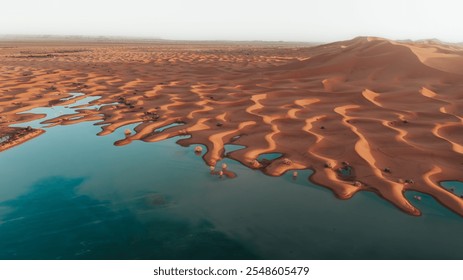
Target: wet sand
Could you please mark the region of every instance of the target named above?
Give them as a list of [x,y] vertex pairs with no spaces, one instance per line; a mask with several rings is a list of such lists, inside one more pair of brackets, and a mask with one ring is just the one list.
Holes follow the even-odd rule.
[[46,131],[39,129],[34,129],[30,127],[23,128],[9,127],[1,127],[0,142],[0,152],[1,152],[30,140],[40,135]]
[[[315,171],[310,180],[331,189],[338,198],[347,199],[359,191],[373,191],[411,215],[421,214],[404,196],[404,191],[413,190],[431,195],[446,207],[463,216],[463,199],[438,184],[445,180],[463,180],[463,51],[461,47],[434,42],[404,43],[369,37],[360,37],[352,40],[317,46],[298,44],[257,43],[113,42],[0,42],[0,137],[4,136],[8,126],[44,117],[39,115],[19,113],[38,107],[70,104],[87,96],[102,96],[91,103],[96,105],[107,104],[97,109],[82,109],[75,114],[62,116],[46,121],[50,125],[65,125],[92,120],[102,127],[101,135],[106,135],[125,125],[138,123],[134,132],[114,144],[125,145],[135,140],[154,142],[181,135],[192,136],[178,141],[180,145],[203,144],[208,148],[203,157],[207,165],[213,166],[224,157],[224,144],[235,144],[247,147],[226,154],[250,168],[260,169],[268,175],[277,176],[289,171],[311,168]],[[257,160],[260,154],[281,153],[281,157],[264,162]],[[86,94],[67,101],[70,92],[81,92]],[[162,129],[174,123],[178,125]]]

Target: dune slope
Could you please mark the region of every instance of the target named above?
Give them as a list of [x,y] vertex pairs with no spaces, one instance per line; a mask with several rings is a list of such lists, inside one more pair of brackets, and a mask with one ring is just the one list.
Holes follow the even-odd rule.
[[[102,129],[99,135],[106,135],[125,125],[137,123],[134,133],[114,144],[125,145],[135,140],[153,142],[184,135],[191,136],[178,141],[182,146],[200,143],[208,146],[203,161],[212,166],[226,156],[232,158],[251,168],[258,168],[269,175],[278,176],[290,170],[311,168],[315,171],[310,180],[331,189],[338,198],[347,199],[359,191],[373,191],[411,215],[421,214],[403,195],[404,191],[415,190],[431,195],[448,208],[463,216],[463,199],[438,184],[444,180],[463,180],[463,67],[463,49],[436,43],[402,43],[379,38],[360,37],[352,40],[312,47],[300,46],[248,45],[117,44],[55,45],[3,44],[0,50],[0,130],[9,125],[43,117],[31,114],[17,114],[37,107],[61,104],[70,91],[102,97],[92,103],[102,105],[96,109],[81,109],[76,114],[60,116],[46,122],[50,125],[66,125],[95,119]],[[240,144],[247,147],[224,155],[224,144]],[[269,161],[258,161],[259,154],[282,153],[282,157]]]

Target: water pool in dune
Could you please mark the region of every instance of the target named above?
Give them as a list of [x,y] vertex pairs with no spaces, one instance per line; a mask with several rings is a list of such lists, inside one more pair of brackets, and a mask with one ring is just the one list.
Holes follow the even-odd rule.
[[[117,147],[112,144],[123,137],[125,128],[133,130],[134,125],[125,126],[106,136],[95,136],[101,130],[91,122],[45,128],[46,134],[0,154],[0,259],[463,259],[462,218],[438,203],[432,197],[421,194],[422,201],[412,199],[418,193],[408,192],[404,195],[424,214],[420,217],[408,216],[373,193],[365,192],[359,193],[349,200],[337,200],[328,189],[308,182],[311,170],[300,171],[296,179],[289,173],[279,177],[270,177],[230,159],[223,160],[238,177],[231,179],[210,175],[208,167],[194,151],[194,147],[182,147],[174,143],[178,138],[155,143],[135,141],[129,145]],[[40,125],[36,122],[24,125]]]

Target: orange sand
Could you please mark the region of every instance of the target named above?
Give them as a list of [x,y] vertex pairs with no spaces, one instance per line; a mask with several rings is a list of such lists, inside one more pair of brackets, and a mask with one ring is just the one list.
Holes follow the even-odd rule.
[[[92,110],[81,110],[78,114],[62,116],[48,121],[49,125],[63,125],[93,120],[103,127],[100,135],[105,135],[124,125],[140,122],[134,132],[114,144],[123,146],[134,140],[153,142],[181,135],[191,135],[191,138],[178,140],[179,145],[204,144],[208,148],[203,157],[207,165],[214,165],[224,157],[224,143],[242,144],[248,148],[231,152],[228,156],[251,168],[259,168],[268,175],[278,176],[290,170],[311,168],[315,171],[310,180],[331,189],[339,198],[346,199],[363,190],[374,191],[407,213],[418,216],[420,212],[402,194],[407,190],[417,190],[431,195],[448,208],[463,216],[463,199],[438,185],[443,180],[463,180],[463,49],[457,46],[440,44],[435,42],[403,43],[377,38],[361,38],[313,47],[305,45],[173,43],[79,43],[53,42],[30,43],[0,42],[0,131],[11,124],[37,119],[42,116],[18,113],[40,106],[63,105],[74,101],[59,101],[71,92],[80,92],[93,96],[103,96],[93,104],[119,103]],[[269,162],[256,162],[260,153],[283,153],[282,157]],[[338,168],[353,168],[350,176],[340,176]],[[182,124],[158,132],[154,130],[176,122]]]
[[1,127],[0,138],[6,137],[5,139],[1,139],[0,144],[0,152],[4,151],[15,146],[19,145],[40,135],[46,131],[39,129],[34,129],[29,127],[27,128],[5,127]]

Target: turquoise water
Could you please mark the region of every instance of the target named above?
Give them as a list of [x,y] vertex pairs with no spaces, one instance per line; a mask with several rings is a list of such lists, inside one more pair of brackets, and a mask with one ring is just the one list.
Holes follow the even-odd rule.
[[454,181],[445,181],[440,184],[444,187],[444,188],[453,192],[457,195],[459,196],[463,196],[463,184],[462,182]]
[[[90,97],[85,97],[69,105],[60,106],[44,107],[38,107],[23,113],[43,114],[47,115],[44,118],[29,122],[25,123],[20,123],[12,126],[24,127],[29,126],[36,128],[43,128],[47,126],[47,124],[42,124],[40,123],[63,115],[72,114],[76,113],[80,109],[98,109],[103,105],[89,105],[89,103],[96,100],[100,98],[95,96],[88,96]],[[82,93],[70,93],[71,97],[61,98],[62,101],[67,101],[79,97],[83,95]]]
[[88,122],[74,125],[46,128],[47,132],[41,136],[0,154],[0,259],[463,259],[463,219],[439,204],[432,197],[422,194],[422,201],[413,200],[414,192],[407,192],[406,196],[423,212],[423,217],[413,217],[403,213],[373,193],[362,192],[347,201],[337,200],[329,190],[311,183],[306,179],[312,171],[300,171],[296,180],[288,173],[281,177],[269,177],[258,171],[249,169],[230,159],[225,159],[229,169],[239,175],[236,179],[228,179],[210,175],[208,167],[194,151],[194,146],[184,148],[174,143],[178,138],[156,143],[135,142],[121,147],[112,146],[114,141],[124,138],[124,129],[133,129],[134,125],[120,128],[110,135],[101,137],[96,135],[101,129]]
[[282,156],[282,154],[280,153],[265,153],[267,154],[263,154],[259,155],[258,160],[259,161],[261,161],[265,159],[268,160],[273,160]]
[[[232,152],[238,150],[245,148],[245,146],[241,145],[230,144],[226,144],[225,146],[224,144],[224,154],[227,154]],[[203,148],[205,148],[204,146]]]
[[155,130],[155,132],[162,132],[168,129],[169,128],[183,125],[183,123],[179,123],[175,122],[177,123],[173,123],[162,127]]

